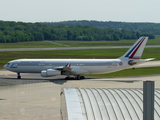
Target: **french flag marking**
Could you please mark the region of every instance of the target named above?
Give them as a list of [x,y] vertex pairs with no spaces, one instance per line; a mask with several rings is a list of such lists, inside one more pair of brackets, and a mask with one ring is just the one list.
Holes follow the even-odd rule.
[[145,39],[145,37],[144,37],[132,48],[134,49],[131,49],[125,57],[129,57],[130,59],[133,58],[134,58],[134,56],[142,44]]

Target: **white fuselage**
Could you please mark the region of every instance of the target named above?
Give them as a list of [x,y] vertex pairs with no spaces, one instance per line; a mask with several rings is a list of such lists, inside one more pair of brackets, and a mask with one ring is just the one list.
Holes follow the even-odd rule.
[[124,69],[130,67],[130,65],[128,65],[128,60],[114,59],[20,59],[18,60],[14,60],[9,62],[8,64],[4,65],[4,68],[11,71],[19,73],[39,73],[43,70],[50,69],[52,68],[53,70],[55,67],[64,66],[69,63],[71,64],[70,68],[77,72],[77,74],[92,74],[107,73],[116,71]]

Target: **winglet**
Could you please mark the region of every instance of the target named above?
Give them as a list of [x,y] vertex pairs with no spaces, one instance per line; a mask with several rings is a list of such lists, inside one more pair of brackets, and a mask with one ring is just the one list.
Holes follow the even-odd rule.
[[64,70],[69,71],[71,70],[70,65],[71,67],[71,63],[69,63],[64,66],[55,67],[54,69],[57,70],[62,70],[60,71]]
[[140,59],[146,44],[148,39],[148,37],[140,37],[133,45],[122,57],[119,58],[135,59]]
[[68,65],[67,63],[65,67],[69,67],[70,69],[71,63],[68,63]]

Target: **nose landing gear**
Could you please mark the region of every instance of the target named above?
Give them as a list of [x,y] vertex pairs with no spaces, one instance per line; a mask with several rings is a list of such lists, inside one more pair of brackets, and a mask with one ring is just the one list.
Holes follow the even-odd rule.
[[20,73],[17,73],[17,79],[21,79]]

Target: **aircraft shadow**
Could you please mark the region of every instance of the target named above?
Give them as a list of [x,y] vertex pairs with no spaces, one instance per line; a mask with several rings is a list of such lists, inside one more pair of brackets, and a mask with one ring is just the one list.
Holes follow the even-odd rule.
[[[91,77],[87,76],[85,79],[77,80],[76,79],[70,80],[65,80],[64,77],[58,76],[60,77],[52,78],[44,78],[38,77],[28,78],[26,77],[19,79],[12,77],[14,78],[8,78],[4,77],[2,78],[1,76],[0,80],[0,84],[3,85],[12,85],[27,84],[42,83],[49,82],[60,85],[62,85],[68,81],[84,81],[82,80],[89,81],[96,81],[111,82],[119,82],[130,83],[139,82],[143,80],[122,80],[124,79],[120,80],[107,80],[108,78],[104,78],[102,79],[106,79],[106,80],[102,80],[101,81],[102,77]],[[98,78],[99,80],[97,80]]]
[[63,85],[63,84],[67,82],[67,80],[61,80],[63,79],[57,80],[58,79],[54,80],[48,80],[51,82],[55,84]]
[[143,80],[109,80],[105,79],[107,80],[89,80],[92,81],[97,81],[110,82],[121,82],[130,83],[139,82]]
[[63,79],[65,78],[53,79],[47,79],[41,78],[43,79],[39,78],[23,78],[19,79],[15,78],[0,78],[0,85],[6,85],[6,86],[10,85],[14,85],[27,84],[42,83],[49,82],[53,82],[51,83],[62,85],[68,81]]
[[0,99],[1,100],[7,100],[5,99]]

